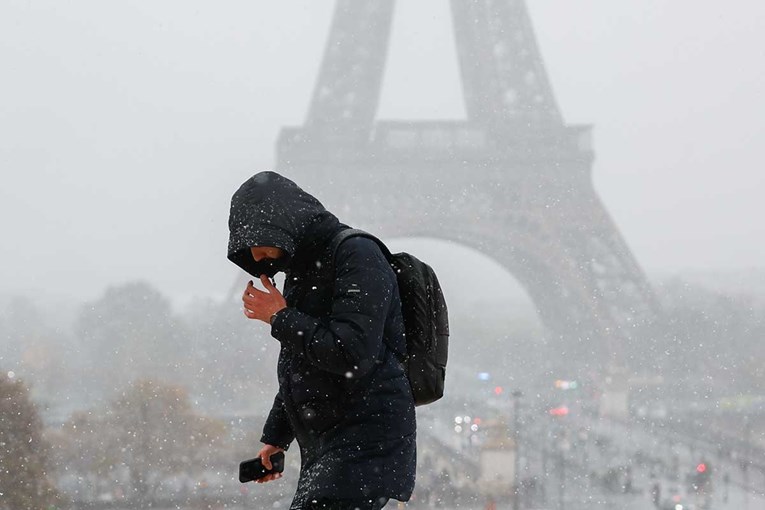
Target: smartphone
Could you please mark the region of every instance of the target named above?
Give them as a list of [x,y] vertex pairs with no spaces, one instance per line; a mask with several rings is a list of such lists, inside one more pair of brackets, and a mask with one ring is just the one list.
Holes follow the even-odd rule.
[[279,452],[271,455],[270,459],[272,466],[271,470],[266,469],[262,464],[260,457],[259,457],[241,462],[239,466],[239,481],[242,483],[253,481],[272,473],[280,473],[284,471],[284,464],[285,456],[283,452]]

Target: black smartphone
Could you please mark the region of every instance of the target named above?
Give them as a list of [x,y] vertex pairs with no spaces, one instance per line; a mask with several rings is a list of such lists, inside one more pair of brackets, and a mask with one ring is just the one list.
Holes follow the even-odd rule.
[[260,457],[255,458],[241,462],[239,466],[239,481],[242,483],[253,481],[272,473],[280,473],[284,471],[284,464],[285,456],[283,452],[279,452],[271,455],[270,459],[272,466],[271,470],[266,469],[262,464]]

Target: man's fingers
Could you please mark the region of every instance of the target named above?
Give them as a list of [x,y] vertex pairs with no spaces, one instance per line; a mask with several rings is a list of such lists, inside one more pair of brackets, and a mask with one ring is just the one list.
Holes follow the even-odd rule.
[[271,470],[272,466],[269,455],[265,453],[264,453],[262,454],[261,455],[261,460],[263,465],[266,469]]
[[254,319],[256,318],[256,314],[253,311],[246,308],[244,308],[244,314],[249,318]]
[[259,297],[255,297],[247,295],[246,295],[242,297],[243,302],[247,305],[250,305],[250,308],[257,308],[257,306],[261,301]]
[[274,473],[267,475],[255,481],[258,483],[265,483],[271,481],[276,480],[282,477],[282,473]]
[[255,296],[267,295],[268,293],[256,288],[250,284],[249,284],[242,296],[244,298],[242,299],[257,297]]
[[253,288],[253,290],[256,294],[245,292],[242,297],[242,300],[247,308],[253,309],[260,308],[264,302],[263,300],[267,293]]
[[267,275],[263,274],[261,275],[260,276],[260,280],[263,285],[269,292],[269,293],[276,289],[267,276]]

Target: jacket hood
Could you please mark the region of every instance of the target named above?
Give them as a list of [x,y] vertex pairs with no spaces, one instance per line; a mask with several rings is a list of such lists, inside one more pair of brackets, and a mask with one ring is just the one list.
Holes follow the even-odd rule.
[[256,278],[266,272],[268,262],[255,262],[250,252],[250,247],[276,247],[284,250],[291,266],[300,258],[306,247],[316,244],[319,239],[333,234],[339,224],[337,218],[324,208],[318,200],[289,179],[273,171],[265,171],[256,174],[241,185],[232,197],[229,219],[229,228],[228,259]]

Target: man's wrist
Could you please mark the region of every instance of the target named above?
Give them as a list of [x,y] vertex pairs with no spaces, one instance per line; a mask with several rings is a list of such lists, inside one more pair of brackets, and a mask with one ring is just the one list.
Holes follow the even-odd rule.
[[278,313],[285,309],[283,308],[279,310],[278,310],[271,315],[269,319],[269,324],[273,325],[274,322]]

